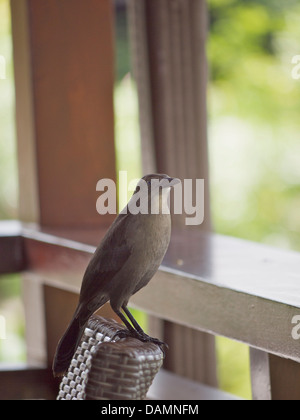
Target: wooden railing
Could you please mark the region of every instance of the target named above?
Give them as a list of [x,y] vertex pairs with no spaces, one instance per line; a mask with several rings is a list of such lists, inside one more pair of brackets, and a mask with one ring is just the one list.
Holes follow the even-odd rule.
[[[300,315],[300,255],[294,252],[284,251],[229,237],[186,230],[174,229],[168,252],[159,271],[148,285],[131,299],[130,305],[162,319],[215,335],[221,335],[248,344],[250,348],[253,399],[300,399],[300,344],[298,340],[296,315]],[[24,272],[24,297],[29,363],[38,360],[46,367],[37,374],[27,373],[27,394],[32,379],[32,388],[46,396],[45,389],[36,387],[37,380],[48,378],[50,390],[54,386],[48,369],[51,363],[56,344],[69,319],[77,300],[83,272],[95,248],[105,231],[52,231],[16,222],[0,222],[0,273]],[[157,378],[151,390],[152,396],[161,398],[202,399],[232,398],[217,390],[163,371]],[[0,372],[1,389],[3,383],[2,378],[14,378],[21,397],[24,393],[14,371]],[[12,384],[5,392],[15,394]],[[170,343],[169,353],[172,354],[172,344]]]

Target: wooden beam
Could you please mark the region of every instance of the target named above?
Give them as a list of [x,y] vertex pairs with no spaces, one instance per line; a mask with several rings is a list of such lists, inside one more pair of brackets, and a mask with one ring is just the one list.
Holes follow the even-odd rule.
[[113,25],[113,12],[110,0],[84,2],[80,0],[72,0],[72,7],[68,0],[12,0],[12,14],[16,85],[16,95],[20,180],[20,205],[23,210],[21,215],[28,220],[51,226],[64,226],[97,225],[108,223],[113,219],[110,215],[100,217],[96,211],[96,184],[99,179],[104,178],[116,179],[115,166],[113,100],[114,66]]
[[272,400],[281,400],[286,401],[291,400],[300,401],[300,386],[299,382],[300,372],[300,363],[295,361],[280,357],[270,354],[270,366],[271,388],[271,392]]
[[[299,253],[280,250],[250,242],[218,235],[193,232],[187,235],[179,229],[174,229],[170,247],[159,271],[147,287],[143,289],[131,299],[130,304],[156,316],[182,326],[228,337],[250,345],[253,399],[300,399],[300,391],[298,381],[300,364],[299,340],[293,331],[296,327],[293,320],[299,316],[300,307],[298,297],[295,291],[299,282],[300,262]],[[100,236],[104,234],[104,230],[99,232],[76,230],[52,234],[49,229],[43,230],[26,225],[15,224],[15,237],[22,237],[24,249],[27,256],[26,265],[27,275],[31,282],[36,282],[41,292],[39,296],[32,295],[33,302],[42,302],[43,290],[47,309],[46,321],[47,325],[62,324],[51,309],[57,306],[57,289],[78,294],[80,288],[82,273],[95,248],[91,244],[98,242]],[[194,359],[185,343],[190,330],[184,328],[177,335],[171,334],[168,339],[170,360],[172,364],[173,352],[176,351],[176,362],[180,354],[181,360]],[[191,375],[189,364],[176,364],[178,374]],[[32,351],[46,342],[46,337],[39,334]],[[201,368],[201,360],[203,355],[199,354],[193,366],[200,369],[202,375],[206,373]],[[54,329],[48,328],[50,346],[54,346],[51,336]],[[2,222],[2,231],[2,237],[5,230]]]
[[[295,291],[300,280],[300,255],[295,252],[281,250],[234,238],[194,231],[187,234],[175,228],[172,235],[171,244],[159,271],[147,286],[131,298],[130,304],[158,317],[186,326],[237,340],[278,356],[300,362],[299,342],[293,338],[292,331],[295,326],[292,322],[293,318],[300,313],[299,299]],[[81,232],[79,230],[76,242],[76,232],[68,233],[72,239],[61,237],[28,228],[24,230],[24,243],[27,250],[28,265],[31,275],[36,275],[41,283],[78,293],[80,288],[83,271],[95,248],[80,241]],[[39,259],[34,256],[34,249],[42,249]]]
[[252,395],[253,400],[263,400],[267,401],[271,400],[271,388],[270,377],[269,355],[265,352],[254,348],[250,348],[250,355],[251,373]]
[[13,221],[1,221],[0,224],[0,274],[14,273],[22,271],[25,267],[25,258],[22,235],[21,230],[21,224]]
[[300,400],[300,386],[299,382],[300,368],[300,363],[289,359],[280,357],[250,347],[251,374],[252,382],[252,391],[254,400]]
[[[180,178],[205,179],[205,220],[200,228],[210,229],[208,173],[207,129],[206,93],[207,75],[207,63],[205,51],[208,24],[205,0],[129,0],[129,8],[131,39],[135,77],[137,82],[139,101],[142,148],[143,154],[144,170],[155,170],[171,174]],[[184,216],[177,216],[173,219],[176,224],[184,224]]]
[[41,368],[30,368],[25,366],[23,367],[13,367],[10,369],[6,368],[0,369],[0,400],[42,399],[51,400],[55,400],[58,393],[59,380],[53,378],[52,370]]

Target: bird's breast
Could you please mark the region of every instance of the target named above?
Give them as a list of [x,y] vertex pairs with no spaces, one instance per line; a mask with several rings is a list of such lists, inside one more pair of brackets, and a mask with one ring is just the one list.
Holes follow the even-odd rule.
[[140,223],[137,224],[137,230],[135,233],[136,238],[135,247],[135,252],[145,256],[145,258],[149,263],[160,262],[164,255],[169,245],[171,232],[171,220],[170,215],[140,215]]

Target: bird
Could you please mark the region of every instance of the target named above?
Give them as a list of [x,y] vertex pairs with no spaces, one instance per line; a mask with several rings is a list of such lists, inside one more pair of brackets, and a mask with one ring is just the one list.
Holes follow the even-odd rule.
[[110,303],[112,309],[126,326],[118,331],[113,338],[131,336],[145,342],[152,342],[160,346],[166,344],[161,341],[147,335],[139,325],[127,307],[130,297],[147,285],[157,271],[169,246],[171,234],[171,217],[168,205],[169,194],[172,187],[182,181],[164,174],[149,174],[140,179],[131,198],[125,207],[117,216],[109,228],[92,257],[83,276],[78,305],[67,329],[58,343],[52,366],[54,376],[63,376],[68,369],[89,319],[93,314],[106,303]]

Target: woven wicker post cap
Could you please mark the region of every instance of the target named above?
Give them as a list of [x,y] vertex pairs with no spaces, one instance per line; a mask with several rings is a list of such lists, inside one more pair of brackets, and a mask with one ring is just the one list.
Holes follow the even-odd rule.
[[151,343],[145,343],[133,338],[127,338],[111,340],[115,333],[123,327],[114,320],[110,320],[97,316],[93,316],[89,320],[80,344],[77,349],[68,371],[62,379],[57,400],[113,400],[120,399],[135,400],[144,399],[153,380],[163,363],[164,354],[158,345]]

